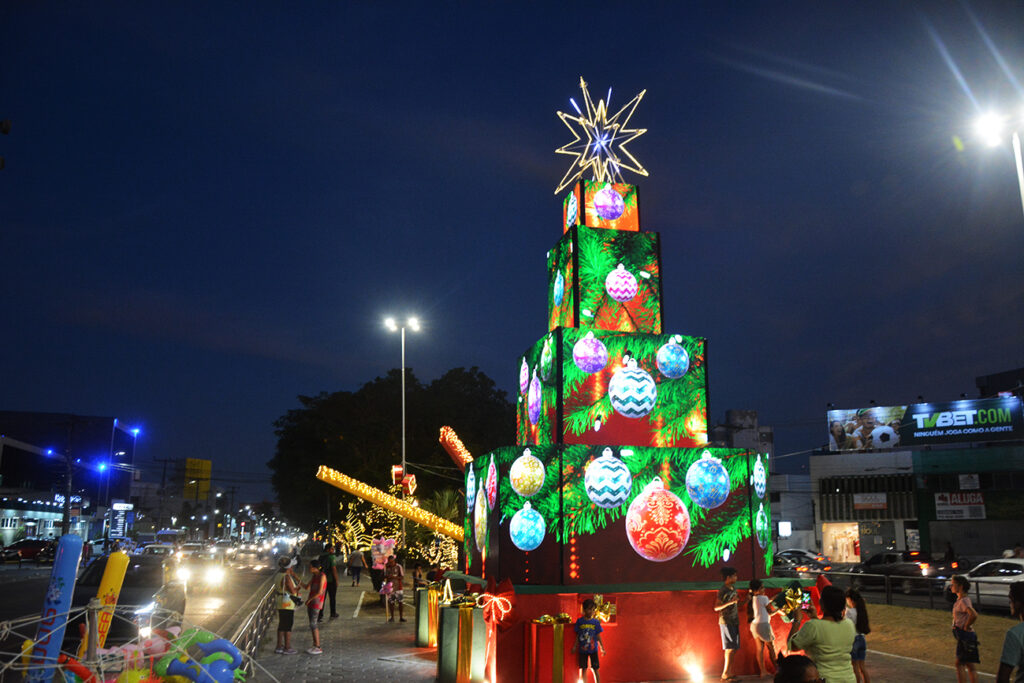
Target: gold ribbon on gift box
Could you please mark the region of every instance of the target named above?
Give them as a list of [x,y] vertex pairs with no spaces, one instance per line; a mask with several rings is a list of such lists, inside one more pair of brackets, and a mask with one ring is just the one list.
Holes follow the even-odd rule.
[[470,683],[472,671],[473,612],[476,601],[459,604],[458,644],[456,666],[456,683]]
[[554,616],[544,614],[532,621],[538,625],[552,625],[552,683],[564,681],[564,629],[565,625],[572,622],[571,617],[564,612]]
[[428,626],[427,641],[429,647],[437,647],[438,640],[439,612],[440,587],[436,584],[430,584],[427,589],[427,616]]

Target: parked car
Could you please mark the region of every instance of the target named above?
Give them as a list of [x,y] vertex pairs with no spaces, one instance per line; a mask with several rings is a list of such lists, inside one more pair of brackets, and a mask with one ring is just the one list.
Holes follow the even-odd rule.
[[778,551],[777,555],[800,562],[816,562],[825,565],[831,565],[832,563],[829,557],[821,553],[806,549],[787,549]]
[[[980,603],[985,606],[1007,606],[1009,586],[1014,583],[1024,580],[1024,558],[1001,558],[983,562],[969,571],[962,573],[970,580],[969,598],[980,598]],[[945,584],[945,589],[949,591],[950,583],[948,580]]]
[[[132,555],[118,599],[118,606],[108,632],[107,645],[121,644],[140,636],[147,637],[151,628],[164,628],[179,625],[180,617],[185,611],[185,586],[176,578],[168,565],[170,559],[155,555]],[[99,584],[105,570],[108,556],[97,557],[83,572],[76,583],[72,607],[84,607],[98,592]],[[84,624],[84,614],[78,612],[69,623],[64,648],[73,652],[77,646],[69,648],[68,641],[81,641],[79,624]]]
[[[5,548],[5,560],[8,552],[13,551],[17,551],[20,555],[21,560],[35,560],[36,556],[45,548],[50,541],[43,539],[23,539],[10,545]],[[18,560],[15,556],[14,561]]]
[[929,554],[922,551],[883,551],[872,556],[866,561],[851,568],[851,573],[864,575],[852,577],[851,582],[855,588],[862,588],[866,586],[883,586],[887,576],[893,589],[898,589],[907,594],[934,586],[941,586],[943,581],[950,576],[950,569],[944,562],[935,560]]
[[806,578],[814,578],[819,574],[829,570],[832,566],[802,557],[798,559],[778,552],[773,559],[772,576],[781,577]]

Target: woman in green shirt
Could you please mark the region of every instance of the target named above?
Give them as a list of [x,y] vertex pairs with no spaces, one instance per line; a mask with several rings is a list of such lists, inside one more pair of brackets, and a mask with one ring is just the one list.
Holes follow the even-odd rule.
[[793,619],[789,640],[789,650],[803,650],[815,663],[821,676],[829,683],[856,683],[850,655],[856,633],[855,624],[844,618],[846,603],[844,591],[833,586],[826,586],[821,590],[820,597],[822,616],[819,620],[814,610],[805,610],[809,620],[797,631],[800,619]]

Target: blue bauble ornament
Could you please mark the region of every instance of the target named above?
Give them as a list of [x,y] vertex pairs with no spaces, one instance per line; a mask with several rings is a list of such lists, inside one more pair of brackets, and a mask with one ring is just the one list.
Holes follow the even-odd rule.
[[658,350],[656,358],[656,364],[660,373],[667,378],[674,379],[684,376],[688,370],[690,362],[689,355],[683,346],[679,343],[680,339],[676,335]]
[[526,502],[523,508],[514,514],[510,522],[509,531],[510,537],[514,545],[522,551],[531,551],[537,548],[543,541],[545,534],[545,523],[541,514],[532,508],[530,503]]
[[687,491],[693,501],[703,508],[710,509],[717,507],[723,504],[727,498],[730,490],[730,481],[728,473],[719,459],[712,457],[709,451],[705,451],[701,458],[693,463],[688,470],[685,479]]
[[473,467],[471,463],[468,468],[468,471],[466,479],[466,493],[467,515],[472,514],[476,493],[476,479]]
[[752,482],[755,492],[758,497],[763,499],[766,493],[767,475],[765,467],[761,460],[760,454],[758,454],[756,462],[753,469]]
[[555,306],[560,306],[562,303],[564,295],[564,283],[565,285],[564,277],[561,271],[556,274],[553,291],[553,300]]
[[578,201],[574,192],[569,195],[567,203],[566,210],[565,227],[569,228],[576,224],[578,215]]
[[573,347],[573,360],[582,372],[590,374],[602,370],[608,362],[608,350],[601,340],[595,338],[593,332],[588,332],[586,336],[578,340]]
[[628,418],[640,418],[651,412],[657,400],[657,386],[650,374],[638,367],[635,359],[630,359],[626,366],[616,371],[609,382],[608,393],[612,407],[619,414]]
[[586,468],[584,480],[586,492],[590,500],[596,505],[602,508],[611,508],[618,507],[625,503],[631,490],[632,482],[632,476],[627,466],[619,459],[614,457],[610,448],[605,448],[601,457],[594,460]]

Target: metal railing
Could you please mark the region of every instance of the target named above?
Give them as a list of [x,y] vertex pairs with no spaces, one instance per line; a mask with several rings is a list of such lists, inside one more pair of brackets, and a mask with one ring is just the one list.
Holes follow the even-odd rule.
[[252,612],[241,623],[232,635],[230,641],[244,654],[242,669],[246,674],[253,674],[252,662],[256,655],[267,630],[276,616],[276,583],[272,582],[261,597]]
[[[952,575],[944,576],[915,576],[889,575],[834,571],[829,571],[824,574],[835,586],[845,589],[852,587],[865,594],[866,599],[871,597],[872,592],[882,591],[885,604],[900,604],[912,606],[923,606],[914,598],[926,595],[929,609],[949,609],[954,599],[946,588]],[[974,608],[1006,611],[1008,607],[1007,597],[1009,584],[1000,584],[998,589],[991,584],[985,585],[975,579],[971,583],[970,592]],[[899,595],[907,596],[907,599],[893,599]]]

